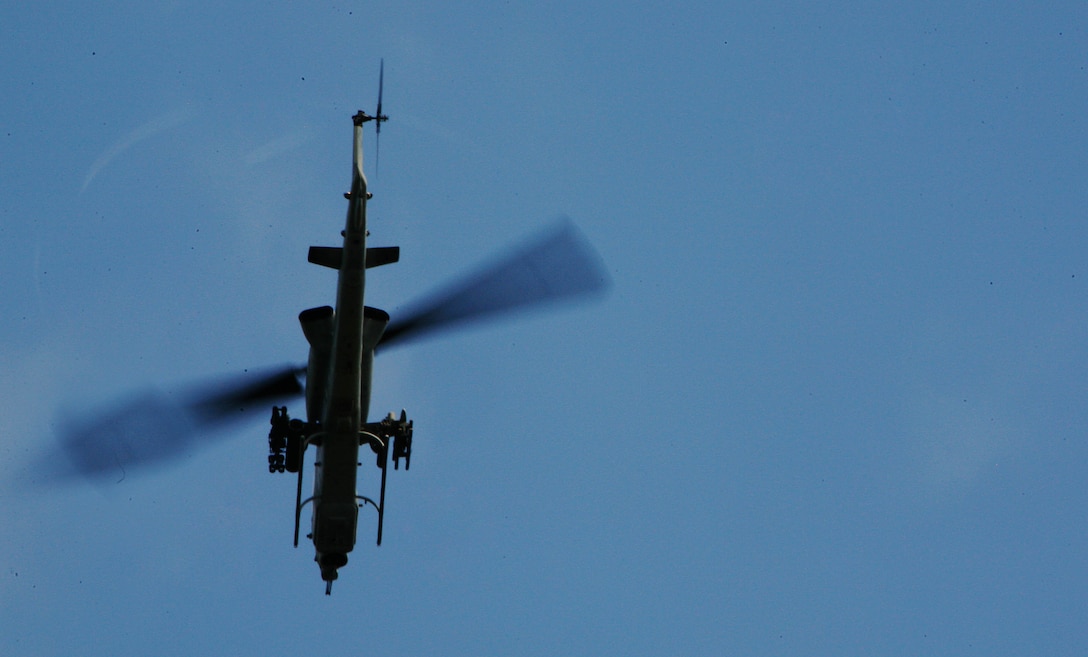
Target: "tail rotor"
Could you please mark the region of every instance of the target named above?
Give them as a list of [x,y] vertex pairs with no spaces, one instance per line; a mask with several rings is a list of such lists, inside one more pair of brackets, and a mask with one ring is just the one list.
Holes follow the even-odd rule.
[[377,173],[379,165],[380,151],[380,131],[381,123],[387,121],[389,117],[382,113],[383,77],[384,79],[384,59],[381,58],[379,78],[379,89],[375,119],[376,123],[375,156],[375,172]]

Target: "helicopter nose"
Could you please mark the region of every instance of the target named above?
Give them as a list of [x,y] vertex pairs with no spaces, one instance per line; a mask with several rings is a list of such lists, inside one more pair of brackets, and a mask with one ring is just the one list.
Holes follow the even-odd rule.
[[348,561],[347,555],[343,553],[327,553],[323,554],[319,554],[315,559],[320,567],[322,579],[330,584],[338,578],[338,569],[344,566]]

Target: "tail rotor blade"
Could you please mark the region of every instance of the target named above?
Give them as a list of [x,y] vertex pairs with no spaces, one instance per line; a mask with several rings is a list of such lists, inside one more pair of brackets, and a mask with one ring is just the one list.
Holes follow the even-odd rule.
[[382,113],[382,101],[384,73],[384,57],[380,61],[379,86],[379,91],[376,112],[375,159],[375,174],[378,171],[380,158],[380,129],[382,122],[388,119]]
[[380,133],[380,126],[382,121],[386,118],[382,114],[382,100],[383,90],[384,68],[384,59],[380,59],[379,90],[376,113],[377,119],[377,126],[376,130],[379,135]]

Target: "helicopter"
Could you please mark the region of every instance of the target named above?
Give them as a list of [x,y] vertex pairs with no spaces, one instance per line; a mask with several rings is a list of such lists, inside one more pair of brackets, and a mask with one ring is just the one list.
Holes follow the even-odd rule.
[[[382,544],[388,462],[410,468],[414,425],[404,410],[378,421],[368,421],[375,353],[452,328],[530,306],[602,293],[610,283],[597,254],[568,219],[501,258],[408,307],[399,318],[365,304],[366,270],[399,262],[400,247],[368,246],[367,203],[372,197],[363,165],[363,140],[365,124],[374,122],[376,140],[387,117],[382,111],[383,61],[380,71],[377,109],[373,115],[360,110],[353,115],[353,152],[350,190],[344,195],[348,205],[340,247],[310,246],[307,261],[337,271],[336,303],[303,310],[297,318],[310,349],[306,366],[289,365],[247,381],[200,391],[180,403],[157,394],[143,394],[90,421],[70,422],[62,432],[62,441],[78,474],[95,476],[128,466],[163,462],[199,441],[206,428],[273,401],[268,438],[268,471],[297,474],[293,544],[298,547],[302,512],[311,506],[310,538],[327,596],[355,547],[360,509],[369,506],[377,511],[376,544]],[[363,448],[368,448],[380,473],[378,500],[356,493]],[[302,500],[306,453],[313,447],[313,494]],[[304,395],[305,419],[290,417],[287,406],[277,403]]]

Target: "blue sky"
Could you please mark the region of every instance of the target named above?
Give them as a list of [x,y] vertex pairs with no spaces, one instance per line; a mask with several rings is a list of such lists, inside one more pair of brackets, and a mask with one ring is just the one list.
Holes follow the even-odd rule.
[[[1088,8],[1061,2],[1030,9],[1011,3],[922,3],[886,8],[840,3],[482,3],[470,8],[434,4],[160,2],[7,4],[0,12],[0,394],[6,409],[0,447],[5,468],[0,547],[0,655],[246,654],[809,655],[1083,654],[1087,539],[1085,403],[1088,208]],[[386,59],[380,170],[369,141],[371,243],[401,246],[401,261],[369,275],[368,302],[395,315],[413,299],[566,213],[598,248],[614,283],[607,300],[475,329],[378,357],[372,417],[406,407],[417,427],[411,472],[391,472],[383,546],[373,547],[373,515],[363,512],[357,549],[328,599],[309,550],[291,548],[293,479],[267,474],[264,417],[227,429],[171,467],[98,484],[44,485],[37,459],[53,452],[58,418],[153,386],[170,395],[208,378],[305,360],[297,312],[333,301],[335,274],[306,262],[307,246],[337,244],[350,174],[352,112],[374,107],[379,58]]]

